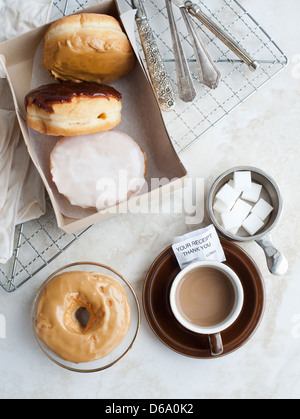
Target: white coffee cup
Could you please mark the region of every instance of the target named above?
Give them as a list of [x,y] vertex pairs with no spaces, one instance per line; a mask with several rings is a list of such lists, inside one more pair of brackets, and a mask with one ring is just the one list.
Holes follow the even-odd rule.
[[[173,282],[170,293],[170,302],[172,311],[175,317],[182,326],[189,330],[203,335],[207,335],[212,356],[217,356],[222,354],[224,350],[221,333],[232,325],[237,319],[241,313],[244,301],[244,294],[243,287],[240,280],[233,270],[223,263],[212,261],[202,261],[191,264],[183,269]],[[226,287],[231,289],[230,302],[229,310],[225,317],[216,323],[206,326],[194,323],[184,315],[178,304],[179,293],[183,292],[183,285],[189,276],[198,274],[201,278],[208,273],[219,277],[218,281],[228,281]],[[194,289],[195,298],[201,298],[198,300],[203,302],[203,308],[206,303],[213,306],[213,299],[212,304],[210,299],[206,301],[206,294],[200,295],[195,294],[201,294],[201,284],[198,280],[200,287]],[[207,279],[206,284],[213,284],[211,279]],[[221,299],[220,295],[222,288],[218,289],[218,295]],[[224,291],[224,304],[226,301],[227,296]],[[211,292],[209,295],[213,298],[214,294]],[[210,268],[205,270],[202,268]]]

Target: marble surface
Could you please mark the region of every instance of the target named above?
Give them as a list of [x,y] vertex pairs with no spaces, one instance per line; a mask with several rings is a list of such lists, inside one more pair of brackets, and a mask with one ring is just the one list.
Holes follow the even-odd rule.
[[[262,168],[275,178],[281,189],[285,204],[283,217],[273,236],[274,241],[288,258],[290,265],[288,273],[280,278],[269,275],[262,250],[254,243],[241,245],[254,259],[262,271],[266,288],[266,310],[261,326],[251,340],[241,349],[226,357],[213,360],[196,360],[184,357],[170,350],[157,339],[148,325],[143,312],[140,334],[134,347],[122,361],[107,371],[91,375],[82,375],[65,371],[54,365],[41,353],[33,338],[30,323],[30,309],[33,298],[38,288],[48,274],[67,263],[83,260],[99,261],[112,267],[124,275],[134,287],[140,300],[145,276],[153,260],[170,242],[172,238],[199,226],[186,226],[185,214],[134,214],[122,215],[97,225],[62,255],[15,293],[9,294],[0,289],[0,313],[6,319],[6,339],[0,339],[0,398],[126,398],[130,399],[149,398],[273,398],[298,398],[300,394],[300,307],[299,303],[300,287],[299,279],[300,269],[298,240],[300,232],[299,214],[300,197],[298,180],[300,176],[299,152],[300,112],[300,57],[299,44],[300,30],[298,22],[300,7],[298,0],[284,2],[277,0],[243,0],[242,3],[272,35],[289,57],[291,62],[289,67],[210,131],[180,157],[192,177],[205,179],[205,187],[209,186],[216,176],[227,169],[239,165],[251,165]],[[206,218],[200,226],[208,224]]]

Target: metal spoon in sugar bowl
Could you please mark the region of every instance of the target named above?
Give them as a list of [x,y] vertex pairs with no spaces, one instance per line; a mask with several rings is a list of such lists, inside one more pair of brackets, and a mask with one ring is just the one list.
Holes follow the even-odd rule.
[[[240,166],[229,170],[222,174],[213,184],[210,190],[207,201],[207,207],[209,215],[213,223],[222,236],[232,241],[241,242],[250,242],[254,241],[261,246],[265,253],[269,271],[274,275],[284,275],[288,269],[288,262],[284,255],[275,247],[272,241],[271,233],[279,223],[283,209],[283,200],[278,186],[273,178],[260,169],[252,167]],[[217,213],[213,209],[216,196],[219,190],[227,183],[233,179],[234,173],[240,171],[250,171],[252,175],[252,181],[263,186],[263,196],[272,205],[273,209],[272,213],[266,221],[264,227],[255,234],[251,236],[241,229],[235,234],[230,233],[224,229],[218,217]]]

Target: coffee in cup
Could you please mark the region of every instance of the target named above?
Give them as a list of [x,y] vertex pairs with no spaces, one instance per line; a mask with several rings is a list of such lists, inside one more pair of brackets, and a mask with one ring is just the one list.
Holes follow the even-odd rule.
[[219,262],[204,261],[191,264],[180,273],[173,282],[170,294],[170,300],[172,311],[177,320],[186,328],[196,333],[208,335],[211,352],[213,356],[221,355],[223,351],[223,345],[220,333],[233,324],[238,317],[242,309],[244,298],[243,288],[241,283],[234,271],[224,264]]

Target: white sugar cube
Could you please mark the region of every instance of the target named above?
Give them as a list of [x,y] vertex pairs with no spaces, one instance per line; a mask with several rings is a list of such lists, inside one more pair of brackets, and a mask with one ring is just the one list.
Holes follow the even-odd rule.
[[213,208],[216,212],[221,213],[225,212],[229,212],[231,208],[227,205],[221,201],[220,200],[216,200],[213,206]]
[[216,196],[216,199],[221,201],[223,203],[230,209],[231,209],[239,197],[240,193],[234,189],[227,183],[220,189]]
[[243,191],[248,189],[251,188],[252,180],[252,176],[250,171],[239,171],[234,173],[234,177],[233,180],[234,184],[234,188],[237,190]]
[[232,211],[241,222],[245,220],[250,213],[253,207],[252,206],[241,199],[238,199],[235,204],[231,211]]
[[236,228],[229,230],[227,230],[230,234],[235,235],[236,235],[238,231],[240,228],[241,227],[236,227]]
[[270,215],[273,210],[273,207],[267,202],[263,199],[261,198],[253,208],[252,211],[252,213],[256,215],[263,221],[265,221],[268,216]]
[[235,186],[234,181],[233,179],[229,181],[228,184],[230,186],[238,192],[239,192],[240,195],[243,191],[242,189],[239,189]]
[[257,203],[260,197],[260,196],[262,189],[262,185],[252,182],[251,187],[243,191],[242,198],[248,201],[255,203]]
[[225,230],[230,231],[234,230],[235,229],[239,229],[241,226],[242,222],[231,210],[230,212],[222,213],[221,216],[222,222],[225,229]]
[[242,226],[249,234],[251,236],[255,235],[264,225],[264,222],[255,214],[251,213],[246,219],[246,220],[243,221]]

